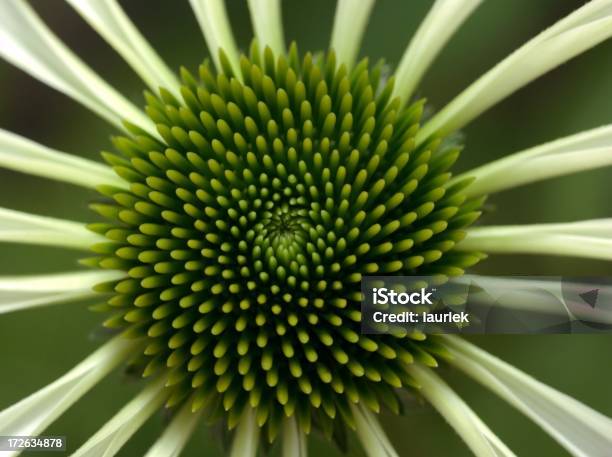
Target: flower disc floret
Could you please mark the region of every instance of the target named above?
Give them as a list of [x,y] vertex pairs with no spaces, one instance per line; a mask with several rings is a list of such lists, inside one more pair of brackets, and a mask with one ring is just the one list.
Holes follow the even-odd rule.
[[478,219],[481,199],[467,199],[462,192],[468,181],[447,185],[460,148],[441,146],[438,138],[414,148],[424,102],[402,108],[398,99],[391,99],[393,79],[387,79],[383,63],[370,68],[366,59],[350,70],[336,63],[334,53],[299,56],[296,45],[291,46],[287,57],[276,57],[268,47],[262,53],[254,42],[249,57],[242,56],[238,75],[221,52],[222,71],[215,72],[207,61],[199,67],[199,78],[182,69],[181,101],[162,88],[158,96],[147,92],[147,115],[157,124],[158,138],[126,123],[132,135],[113,139],[118,153],[104,153],[104,158],[129,185],[129,191],[107,186],[99,189],[108,201],[91,206],[108,220],[90,227],[110,240],[93,248],[99,255],[87,262],[99,267],[126,271],[126,279],[97,286],[100,291],[113,294],[103,309],[113,313],[105,325],[129,330],[132,335],[146,337],[147,345],[140,359],[145,377],[166,369],[172,393],[169,406],[190,398],[194,409],[206,407],[214,417],[224,417],[233,428],[247,405],[256,408],[257,422],[273,440],[284,416],[296,416],[302,429],[308,432],[313,424],[341,441],[345,425],[354,425],[350,404],[360,402],[376,412],[383,405],[398,413],[401,407],[395,389],[416,384],[405,369],[415,359],[434,366],[438,347],[419,332],[403,337],[360,334],[360,280],[365,275],[457,275],[483,257],[478,253],[453,251],[455,244],[463,238],[465,227]]

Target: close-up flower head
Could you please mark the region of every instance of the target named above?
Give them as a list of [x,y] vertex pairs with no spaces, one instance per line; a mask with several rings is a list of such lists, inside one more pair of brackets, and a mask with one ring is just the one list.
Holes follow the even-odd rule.
[[[441,0],[419,2],[342,0],[336,2],[185,0],[0,0],[0,196],[0,456],[57,451],[76,456],[276,456],[543,456],[612,457],[611,307],[605,308],[607,286],[584,283],[582,276],[606,277],[612,260],[612,224],[609,187],[612,147],[612,0],[571,1]],[[425,277],[437,284],[476,284],[494,299],[485,336],[409,328],[375,332],[364,330],[364,278]],[[587,325],[577,332],[556,323],[538,331],[510,331],[509,309],[532,313],[546,323],[554,313],[544,296],[564,300],[572,289],[586,302]],[[419,305],[433,294],[422,287]],[[539,292],[517,292],[536,285]]]

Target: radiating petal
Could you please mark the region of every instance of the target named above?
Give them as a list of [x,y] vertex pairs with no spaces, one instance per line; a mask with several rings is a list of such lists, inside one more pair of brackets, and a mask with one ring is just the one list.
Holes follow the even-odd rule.
[[236,430],[229,456],[232,457],[255,457],[258,449],[259,435],[259,427],[257,426],[255,413],[252,409],[246,408]]
[[82,249],[89,249],[93,244],[101,242],[106,239],[86,229],[85,224],[47,217],[39,216],[7,209],[0,207],[0,242],[6,242],[45,245]]
[[284,38],[282,21],[281,0],[248,0],[248,4],[256,38],[262,47],[269,46],[276,56],[282,55],[286,53]]
[[164,403],[167,396],[164,392],[165,377],[149,383],[147,387],[126,405],[96,433],[74,453],[71,457],[113,457],[127,441]]
[[[117,336],[98,349],[67,373],[42,389],[0,412],[0,435],[5,436],[9,435],[34,436],[39,434],[103,378],[132,354],[138,344],[135,340],[130,340],[121,336]],[[1,455],[6,456],[16,455],[20,452],[8,452]],[[4,377],[9,376],[5,372]]]
[[0,128],[0,166],[21,172],[91,188],[101,185],[109,185],[127,188],[127,183],[123,180],[108,166],[52,149]]
[[374,0],[338,0],[335,15],[330,46],[335,52],[339,63],[344,63],[350,68],[354,63],[357,57],[363,36],[369,19],[370,13],[374,5]]
[[545,73],[596,45],[612,36],[612,0],[593,0],[563,19],[528,42],[510,55],[466,89],[424,125],[417,135],[416,142],[420,144],[433,135],[445,135],[460,129],[473,119],[504,98]]
[[366,454],[370,457],[399,457],[383,430],[375,416],[366,408],[361,405],[356,405],[350,404],[351,410],[354,417],[358,437]]
[[511,457],[515,455],[482,421],[466,403],[432,370],[418,364],[413,364],[407,367],[410,373],[421,386],[419,392],[432,404],[464,441],[475,455],[479,457]]
[[408,102],[426,71],[451,37],[477,7],[481,4],[483,0],[436,0],[428,14],[419,27],[408,46],[398,66],[395,76],[394,95],[400,97],[403,102]]
[[608,230],[612,229],[612,219],[597,219],[565,223],[518,225],[508,225],[477,227],[467,229],[467,237],[457,245],[457,249],[466,250],[476,249],[491,253],[507,253],[538,254],[568,256],[612,260],[612,233]]
[[307,448],[306,435],[300,428],[294,416],[293,418],[286,419],[284,423],[282,446],[282,453],[283,457],[308,457]]
[[145,457],[178,457],[192,434],[201,416],[202,410],[194,413],[191,409],[191,402],[185,402],[181,409],[177,412],[168,426],[152,447],[150,448]]
[[[532,277],[512,277],[477,275],[468,274],[456,279],[457,283],[463,284],[468,287],[474,285],[483,291],[482,298],[488,305],[493,301],[496,306],[502,306],[508,309],[556,314],[563,312],[564,322],[567,322],[567,310],[560,310],[556,303],[552,303],[544,298],[551,296],[562,302],[564,302],[561,278],[551,277],[536,278]],[[481,295],[475,293],[470,295],[470,299],[480,300]],[[510,296],[507,300],[503,297]]]
[[0,314],[41,306],[65,302],[97,295],[92,289],[95,285],[123,277],[126,273],[117,271],[80,271],[76,272],[40,275],[18,276],[0,276]]
[[[545,325],[550,328],[556,325],[567,325],[571,320],[612,325],[612,309],[608,309],[604,306],[600,306],[595,309],[585,303],[584,307],[567,300],[574,291],[576,294],[598,288],[599,297],[608,296],[612,293],[612,287],[606,283],[605,279],[600,282],[593,282],[592,278],[583,280],[554,277],[530,277],[512,276],[506,277],[468,274],[454,279],[457,284],[462,284],[468,287],[476,287],[479,292],[470,293],[470,303],[499,307],[507,310],[534,313],[549,316]],[[538,320],[529,319],[536,328],[539,324]]]
[[596,168],[612,165],[612,125],[607,125],[566,137],[521,151],[491,162],[462,174],[453,179],[448,185],[468,177],[477,178],[466,190],[467,195],[471,196],[487,194],[554,177]]
[[223,0],[190,0],[191,5],[204,36],[212,58],[217,68],[221,71],[221,66],[219,56],[219,50],[223,50],[229,61],[235,75],[239,75],[239,55],[233,35]]
[[78,101],[117,127],[122,128],[122,118],[127,120],[157,136],[154,125],[141,110],[137,108],[104,81],[57,38],[24,0],[2,0],[0,4],[0,56],[27,73]]
[[468,342],[454,336],[446,335],[442,337],[453,357],[451,363],[511,404],[539,425],[575,457],[607,456],[612,448],[612,420],[578,401],[540,382],[523,372]]
[[129,18],[116,0],[65,0],[128,62],[128,63],[153,91],[157,92],[160,86],[172,91],[175,95],[179,95],[179,83],[175,75],[170,70]]

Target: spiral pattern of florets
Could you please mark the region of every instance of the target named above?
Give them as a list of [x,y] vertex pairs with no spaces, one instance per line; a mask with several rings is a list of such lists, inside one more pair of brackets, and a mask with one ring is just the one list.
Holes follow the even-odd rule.
[[215,73],[206,61],[199,69],[199,79],[182,69],[181,101],[162,89],[159,97],[146,93],[148,116],[157,124],[158,138],[127,124],[132,136],[113,139],[119,153],[104,153],[105,160],[129,183],[129,191],[107,187],[99,189],[110,200],[91,206],[110,221],[90,225],[110,241],[93,247],[99,256],[88,261],[98,267],[125,270],[126,279],[98,286],[99,291],[113,294],[103,309],[115,311],[105,324],[111,327],[130,327],[129,333],[146,337],[144,376],[167,369],[172,405],[190,396],[194,409],[206,406],[214,417],[224,417],[232,428],[247,405],[256,408],[257,421],[273,440],[283,416],[295,416],[306,432],[314,425],[337,438],[353,420],[349,404],[360,402],[377,412],[382,404],[397,412],[401,408],[395,389],[414,384],[404,367],[415,359],[435,366],[436,345],[418,332],[404,337],[360,334],[360,281],[363,275],[427,274],[456,275],[482,258],[478,253],[455,253],[452,248],[464,235],[463,229],[478,217],[479,200],[467,200],[461,191],[465,183],[446,185],[459,148],[439,148],[439,139],[414,148],[424,102],[401,109],[399,101],[391,98],[393,79],[385,80],[382,63],[370,69],[366,59],[351,70],[335,62],[334,53],[300,58],[294,44],[286,57],[275,57],[268,48],[262,54],[254,43],[249,57],[242,56],[238,75],[221,53],[222,72]]

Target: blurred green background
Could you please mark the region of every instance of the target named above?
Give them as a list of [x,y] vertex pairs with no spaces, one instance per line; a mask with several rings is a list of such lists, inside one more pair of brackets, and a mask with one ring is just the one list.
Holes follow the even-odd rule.
[[[612,122],[612,42],[607,42],[548,74],[490,110],[465,129],[466,148],[458,168],[465,169],[538,143]],[[78,302],[6,315],[0,318],[0,410],[57,378],[97,347],[103,338],[97,328],[100,318]],[[455,36],[427,74],[419,93],[438,109],[483,72],[536,33],[585,2],[570,0],[499,0],[484,3]],[[611,367],[612,336],[492,336],[473,338],[477,343],[529,373],[606,414],[612,416]],[[81,106],[0,61],[0,126],[61,150],[97,160],[99,151],[110,147],[111,128]],[[497,210],[486,218],[486,223],[509,223],[563,221],[612,215],[609,168],[540,183],[496,195],[491,201]],[[187,1],[123,0],[122,5],[172,68],[185,65],[193,70],[208,52]],[[47,23],[91,66],[140,106],[143,86],[126,64],[61,0],[38,0],[31,2]],[[452,370],[442,368],[443,374],[465,399],[519,456],[562,456],[567,454],[532,423],[489,393]],[[72,186],[0,170],[0,206],[83,221],[92,218],[86,204],[97,195]],[[431,407],[409,399],[404,418],[383,417],[388,434],[401,456],[469,456],[467,448]],[[49,434],[67,435],[70,451],[77,448],[141,388],[142,384],[116,372],[99,384],[49,429]],[[432,1],[378,0],[365,36],[361,54],[395,65]],[[324,49],[329,41],[335,3],[328,0],[284,1],[285,39],[297,41],[302,51]],[[610,274],[610,265],[604,262],[536,256],[498,256],[480,265],[477,271],[498,274]],[[51,272],[74,268],[78,254],[55,249],[0,245],[0,274]],[[164,427],[165,417],[156,414],[121,451],[122,456],[142,455]],[[201,427],[188,445],[185,456],[221,456],[219,434]],[[232,25],[240,47],[245,48],[253,35],[245,2],[228,1]],[[311,455],[338,456],[316,435],[311,442]],[[363,455],[354,441],[349,455]]]

